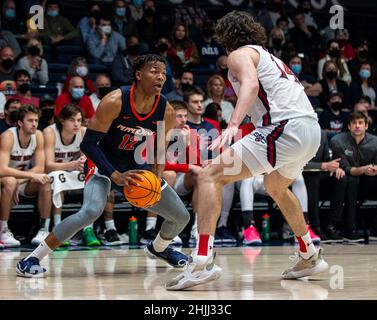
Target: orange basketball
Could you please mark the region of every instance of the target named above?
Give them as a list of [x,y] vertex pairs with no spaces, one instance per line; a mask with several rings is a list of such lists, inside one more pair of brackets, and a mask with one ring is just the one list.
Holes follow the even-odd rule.
[[161,197],[161,182],[153,172],[145,170],[143,173],[138,174],[143,177],[144,181],[136,180],[139,186],[131,185],[132,191],[130,191],[124,186],[124,194],[126,198],[130,204],[136,207],[145,208],[155,205],[159,201]]

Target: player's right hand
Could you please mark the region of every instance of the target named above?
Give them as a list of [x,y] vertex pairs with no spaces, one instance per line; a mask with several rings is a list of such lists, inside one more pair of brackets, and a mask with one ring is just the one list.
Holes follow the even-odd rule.
[[50,182],[50,177],[46,174],[37,174],[37,173],[32,175],[31,180],[33,182],[39,183],[43,185]]
[[128,190],[131,190],[131,185],[139,186],[139,185],[136,180],[143,181],[144,179],[138,174],[144,173],[144,171],[142,170],[131,170],[121,173],[117,171],[113,172],[113,173],[110,178],[116,184],[120,186],[123,186],[128,188]]

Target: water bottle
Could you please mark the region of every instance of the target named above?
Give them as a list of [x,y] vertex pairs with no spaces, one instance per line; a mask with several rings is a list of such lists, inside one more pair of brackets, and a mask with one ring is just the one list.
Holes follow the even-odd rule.
[[269,241],[270,237],[270,216],[268,214],[264,214],[263,216],[262,227],[262,235],[263,241]]
[[129,219],[128,229],[129,233],[129,244],[132,245],[137,245],[138,243],[138,227],[137,218],[133,216]]

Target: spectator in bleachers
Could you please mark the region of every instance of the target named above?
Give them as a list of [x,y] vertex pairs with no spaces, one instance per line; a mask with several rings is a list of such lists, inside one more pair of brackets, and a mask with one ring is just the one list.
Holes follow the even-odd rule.
[[374,69],[376,68],[376,64],[374,60],[371,59],[369,50],[369,46],[368,42],[364,39],[357,39],[355,42],[355,52],[356,56],[352,60],[348,62],[348,66],[352,77],[352,79],[357,79],[362,64],[370,62]]
[[5,104],[4,107],[4,118],[0,120],[0,134],[1,134],[8,129],[17,125],[18,115],[18,111],[21,107],[22,106],[20,100],[16,99],[8,99]]
[[293,24],[287,16],[283,16],[279,18],[278,18],[276,22],[276,27],[280,28],[283,31],[284,35],[286,41],[290,41],[290,32],[289,34],[290,25],[291,23],[293,27]]
[[321,130],[321,139],[320,146],[316,154],[304,168],[304,174],[305,182],[308,194],[308,209],[310,225],[315,233],[321,238],[321,242],[326,242],[338,239],[333,239],[327,238],[326,234],[322,231],[321,227],[319,211],[320,190],[331,184],[331,176],[338,180],[342,178],[344,172],[339,166],[340,158],[334,159],[333,158],[330,150],[326,131]]
[[210,119],[215,121],[218,125],[218,130],[221,131],[227,128],[227,124],[223,118],[222,117],[222,112],[221,108],[219,104],[215,102],[212,102],[207,105],[204,113],[203,114],[203,118],[207,120]]
[[66,17],[60,14],[59,0],[47,0],[46,5],[46,15],[44,18],[44,28],[41,32],[41,35],[48,38],[50,44],[55,47],[60,44],[64,41],[65,42],[78,38],[80,34],[78,29],[76,29]]
[[361,64],[360,69],[358,75],[354,79],[350,86],[351,92],[351,103],[356,103],[363,95],[369,97],[371,101],[371,105],[374,106],[376,105],[377,86],[374,80],[374,71],[370,62],[365,62]]
[[358,198],[359,191],[372,188],[375,190],[377,170],[375,164],[377,160],[377,137],[367,133],[368,125],[368,118],[363,114],[358,112],[354,112],[350,114],[348,127],[350,132],[340,133],[330,140],[330,148],[332,149],[334,158],[341,158],[340,167],[345,171],[345,177],[335,182],[331,191],[331,197],[330,222],[328,228],[335,229],[336,224],[340,222],[343,213],[344,232],[343,239],[347,241],[354,242],[363,241],[363,237],[356,231],[356,205]]
[[136,21],[132,18],[131,12],[129,8],[130,1],[118,0],[113,1],[113,12],[112,21],[113,29],[120,34],[125,38],[127,38],[130,36],[138,36],[138,29]]
[[173,71],[178,72],[177,68],[182,68],[198,66],[200,62],[199,57],[198,51],[196,45],[193,41],[189,36],[187,26],[183,23],[176,23],[173,27],[170,41],[171,45],[168,51],[168,57],[171,57],[171,59],[175,59],[177,56],[182,64],[180,66],[176,66],[172,65]]
[[216,70],[216,62],[219,56],[223,54],[223,50],[221,46],[215,41],[214,36],[214,26],[213,22],[205,22],[201,31],[201,37],[196,42],[199,55],[200,63],[200,67],[207,68],[211,70]]
[[345,130],[347,124],[349,113],[342,111],[343,107],[344,107],[343,102],[343,95],[339,92],[333,92],[328,96],[327,103],[328,107],[320,114],[319,119],[319,123],[322,129],[327,132],[329,139],[335,135]]
[[110,18],[103,14],[99,16],[97,22],[96,31],[92,32],[89,36],[87,42],[87,48],[88,52],[95,63],[102,63],[108,65],[112,63],[117,54],[125,50],[126,48],[125,38],[119,33],[113,30],[112,29]]
[[144,13],[144,9],[143,6],[144,0],[132,0],[132,2],[128,7],[130,11],[131,17],[134,19],[132,20],[138,21],[142,19]]
[[302,0],[299,4],[298,9],[302,11],[304,15],[305,20],[305,24],[308,26],[311,26],[315,28],[316,29],[318,29],[318,25],[315,19],[312,15],[312,9],[311,0]]
[[35,106],[35,107],[39,108],[39,98],[32,96],[31,89],[30,84],[31,86],[31,78],[29,73],[25,70],[16,70],[14,77],[16,84],[16,92],[14,95],[8,96],[8,99],[16,99],[20,100],[22,105],[26,104],[30,104]]
[[156,11],[155,2],[150,0],[148,0],[143,3],[143,14],[142,18],[138,22],[138,32],[140,40],[143,44],[147,44],[149,53],[150,52],[155,50],[155,43],[157,39],[163,35],[167,35],[169,30],[164,31],[166,23],[160,21],[159,16]]
[[110,78],[105,74],[100,74],[96,76],[95,87],[95,92],[90,95],[89,97],[92,102],[93,107],[95,111],[96,111],[100,102],[102,98],[110,92],[112,91],[111,82]]
[[47,127],[55,122],[54,114],[55,110],[55,99],[52,95],[44,94],[40,99],[40,104],[41,116],[39,120],[38,126],[38,130],[42,131]]
[[192,89],[194,85],[194,73],[188,70],[183,70],[181,74],[179,79],[176,80],[176,84],[175,85],[176,89],[166,94],[166,98],[170,101],[184,101],[184,92]]
[[43,147],[43,136],[41,132],[37,130],[39,115],[39,110],[32,105],[23,105],[19,111],[18,116],[17,127],[10,128],[1,135],[0,160],[0,170],[2,194],[1,201],[0,226],[0,241],[7,247],[16,247],[20,246],[20,241],[16,240],[8,227],[8,222],[13,205],[18,205],[20,196],[32,198],[37,195],[38,199],[37,205],[40,217],[40,228],[38,232],[31,241],[33,245],[38,245],[48,234],[51,211],[51,187],[49,177],[44,173],[45,165],[45,159]]
[[218,58],[216,65],[217,66],[217,70],[216,74],[218,74],[222,76],[224,80],[225,84],[224,95],[224,99],[230,102],[234,105],[236,104],[237,98],[236,94],[228,78],[227,55],[223,55]]
[[133,82],[133,75],[132,66],[137,56],[139,56],[140,46],[138,37],[134,36],[130,36],[127,40],[127,44],[126,48],[123,52],[119,52],[115,58],[111,66],[112,78],[115,86],[131,85]]
[[354,106],[353,112],[360,112],[364,114],[367,117],[368,121],[368,132],[375,135],[377,134],[377,125],[375,119],[369,114],[369,110],[371,110],[371,106],[369,97],[363,97],[359,99],[359,100]]
[[[268,12],[270,16],[273,26],[277,26],[278,23],[277,22],[279,18],[287,16],[286,15],[285,1],[281,0],[272,0],[269,7]],[[289,21],[287,21],[287,26],[288,28]]]
[[[0,48],[9,47],[11,47],[14,53],[15,57],[18,57],[22,52],[19,44],[15,36],[12,32],[4,30],[0,30]],[[1,24],[1,19],[0,21],[0,26]]]
[[87,10],[88,14],[89,15],[82,17],[78,23],[77,28],[80,32],[83,42],[85,45],[87,41],[90,34],[95,31],[96,25],[96,21],[101,13],[102,12],[101,8],[98,3],[94,2],[89,2],[87,6]]
[[95,92],[95,90],[93,82],[89,77],[89,67],[87,61],[84,57],[78,57],[74,58],[68,69],[67,73],[67,77],[64,82],[63,89],[62,87],[62,92],[68,92],[69,83],[72,78],[77,76],[82,78],[84,80],[85,84],[85,90],[87,94],[90,94]]
[[167,52],[170,46],[170,42],[169,41],[166,37],[162,36],[157,40],[155,45],[156,49],[158,55],[164,57],[166,64],[166,81],[163,88],[162,93],[165,95],[170,92],[173,91],[174,86],[173,81],[173,73],[172,68],[167,56]]
[[206,21],[210,20],[205,10],[196,4],[197,0],[184,0],[182,4],[177,5],[174,9],[174,23],[182,23],[186,25],[191,34],[195,35],[199,33],[203,25]]
[[282,58],[283,54],[283,49],[285,42],[285,37],[283,32],[280,28],[274,27],[276,28],[273,28],[269,36],[268,50],[271,53],[275,56],[279,58]]
[[65,92],[58,96],[55,101],[56,108],[55,111],[55,116],[58,117],[61,110],[65,105],[70,104],[75,104],[81,108],[86,119],[90,119],[95,113],[92,103],[89,97],[85,93],[84,82],[81,77],[72,77],[69,83],[68,92]]
[[335,62],[331,61],[325,62],[322,73],[323,79],[319,81],[322,90],[320,97],[321,102],[321,106],[324,110],[328,107],[327,102],[328,96],[333,92],[341,92],[343,96],[343,103],[344,109],[350,109],[349,92],[349,88],[346,82],[343,81],[338,78],[339,72],[338,68]]
[[314,109],[320,108],[320,102],[318,98],[322,91],[322,87],[316,80],[315,76],[310,72],[309,67],[299,56],[293,56],[288,63],[290,68],[299,80],[304,87],[305,92],[307,95]]
[[225,83],[223,78],[219,75],[215,75],[210,77],[207,83],[207,91],[208,99],[204,100],[204,105],[206,108],[209,103],[215,102],[219,104],[221,108],[222,114],[222,118],[228,123],[234,110],[233,104],[228,101],[224,100],[224,95]]
[[353,47],[349,42],[349,33],[347,29],[338,29],[336,32],[336,39],[338,42],[341,50],[341,54],[347,62],[350,61],[355,58],[356,55]]
[[15,56],[13,51],[11,47],[5,47],[0,50],[0,90],[3,94],[7,96],[15,94],[16,90],[16,85],[14,80],[15,68]]
[[5,95],[1,92],[0,93],[0,120],[4,119],[5,118],[4,111],[5,104],[7,100],[6,99]]
[[7,0],[3,3],[2,10],[2,16],[1,27],[2,29],[10,31],[17,36],[24,34],[26,31],[25,25],[22,21],[18,19],[17,14],[16,2],[12,0]]
[[339,70],[339,74],[338,78],[345,82],[349,85],[352,80],[347,64],[346,60],[342,57],[341,52],[340,46],[337,40],[333,39],[328,41],[326,49],[326,56],[319,60],[317,69],[318,79],[322,81],[323,75],[323,67],[326,61],[331,61],[335,62]]
[[274,26],[269,13],[266,6],[266,0],[250,0],[248,8],[245,11],[252,15],[255,19],[257,23],[258,21],[264,27],[268,34],[269,33],[270,33]]
[[43,54],[43,48],[41,42],[37,39],[30,39],[26,46],[26,55],[17,62],[16,70],[23,69],[29,72],[32,81],[41,84],[45,84],[49,81],[48,72],[48,66],[46,60],[42,58]]
[[321,42],[321,37],[316,28],[312,26],[308,26],[305,21],[305,17],[303,11],[297,10],[293,15],[294,27],[289,31],[290,33],[291,40],[294,44],[298,53],[303,53],[309,58],[309,62],[315,60],[318,54],[319,49]]

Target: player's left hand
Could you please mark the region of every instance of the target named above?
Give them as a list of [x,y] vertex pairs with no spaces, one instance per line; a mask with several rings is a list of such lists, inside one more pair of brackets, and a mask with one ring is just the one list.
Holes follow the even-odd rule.
[[218,148],[219,149],[220,149],[227,143],[229,146],[232,142],[234,135],[235,137],[238,131],[238,126],[228,125],[228,126],[222,133],[219,137],[215,139],[209,147],[209,150],[213,151],[214,150]]

